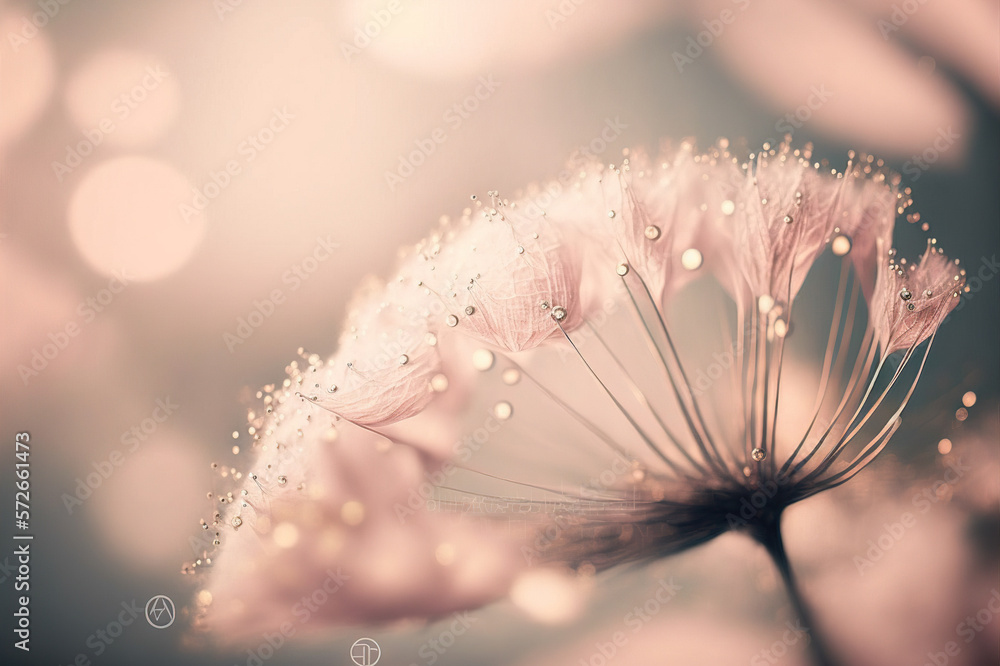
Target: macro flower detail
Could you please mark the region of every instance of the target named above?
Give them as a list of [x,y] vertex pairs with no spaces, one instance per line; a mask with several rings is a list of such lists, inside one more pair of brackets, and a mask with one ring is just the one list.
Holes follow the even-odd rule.
[[[841,171],[786,143],[741,157],[724,140],[701,154],[688,141],[653,158],[629,149],[619,165],[587,164],[567,187],[533,186],[509,200],[492,191],[403,255],[397,276],[357,301],[337,351],[327,360],[304,352],[282,384],[258,393],[266,409],[250,413],[251,459],[247,471],[228,470],[237,487],[205,523],[221,544],[202,558],[208,602],[198,609],[202,626],[244,636],[276,622],[298,594],[314,587],[333,566],[350,582],[320,614],[332,624],[433,617],[508,596],[541,567],[579,579],[627,562],[646,562],[704,543],[729,530],[744,531],[768,549],[786,584],[793,605],[807,628],[817,664],[836,663],[796,585],[781,537],[784,508],[854,478],[889,444],[920,376],[933,336],[964,290],[964,273],[931,242],[917,264],[898,259],[891,245],[895,217],[909,207],[909,192],[871,156],[852,154]],[[288,568],[254,589],[251,607],[244,581]],[[539,191],[560,192],[548,205],[537,204]],[[792,363],[815,369],[805,377],[787,370]]]
[[876,313],[875,325],[879,343],[886,354],[915,347],[931,336],[956,304],[965,282],[965,272],[946,257],[931,239],[918,263],[907,264],[905,258],[896,263],[894,251],[885,251],[886,256],[879,264],[872,311]]

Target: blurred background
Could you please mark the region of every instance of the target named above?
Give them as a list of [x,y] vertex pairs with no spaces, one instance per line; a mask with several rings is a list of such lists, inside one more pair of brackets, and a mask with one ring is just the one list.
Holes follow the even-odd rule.
[[[180,573],[211,487],[210,461],[234,465],[232,431],[244,425],[247,400],[261,385],[279,379],[298,348],[332,352],[349,296],[367,273],[387,275],[401,246],[421,238],[442,214],[458,214],[472,192],[510,191],[557,174],[574,151],[618,160],[623,148],[691,136],[705,147],[723,135],[753,147],[789,134],[841,168],[849,149],[873,152],[902,174],[920,216],[896,232],[904,256],[923,248],[922,223],[970,272],[970,291],[940,334],[915,400],[941,415],[897,442],[884,468],[892,483],[845,488],[790,511],[789,550],[831,631],[833,642],[865,664],[917,663],[955,639],[962,650],[947,663],[991,663],[1000,633],[995,614],[967,645],[955,625],[986,606],[997,584],[998,241],[1000,237],[1000,7],[991,0],[928,3],[881,0],[722,0],[618,3],[597,0],[143,1],[24,0],[0,4],[0,413],[4,460],[0,498],[14,497],[14,433],[31,434],[32,653],[12,651],[13,545],[0,550],[4,652],[22,663],[187,664],[247,663],[248,653],[191,651],[182,641],[184,618],[163,631],[137,620],[109,641],[94,636],[117,620],[123,604],[165,594],[184,605],[192,589]],[[682,584],[681,592],[613,657],[620,663],[803,663],[801,641],[787,642],[784,592],[763,555],[734,534],[687,555],[606,577],[570,622],[554,627],[528,619],[502,603],[489,609],[443,654],[426,648],[443,627],[344,630],[323,641],[283,646],[272,664],[349,664],[349,645],[370,634],[383,646],[382,664],[595,664],[625,615],[665,578]],[[853,560],[928,487],[942,500],[871,571],[859,572]],[[944,493],[935,485],[951,452],[977,459],[977,473]],[[12,544],[13,519],[2,519],[0,537]],[[914,588],[931,604],[913,605]]]

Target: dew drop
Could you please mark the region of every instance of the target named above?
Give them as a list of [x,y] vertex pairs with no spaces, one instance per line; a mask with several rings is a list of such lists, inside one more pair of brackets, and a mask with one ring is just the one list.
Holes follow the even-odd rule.
[[618,264],[616,271],[618,275],[623,277],[628,274],[629,270],[629,265],[624,262]]
[[277,477],[277,482],[281,485],[285,485],[287,482],[287,477],[283,475],[281,475]]
[[925,298],[929,298],[933,296],[933,291],[929,288],[924,291],[924,294]]
[[909,301],[912,297],[912,293],[907,288],[903,288],[899,293],[900,298],[904,301]]
[[759,296],[758,303],[758,308],[760,313],[765,314],[771,311],[774,306],[774,300],[771,296],[767,295]]
[[681,260],[682,266],[687,270],[691,271],[699,269],[703,262],[703,256],[701,252],[694,248],[689,248],[682,253]]
[[915,304],[911,303],[907,303],[907,305],[906,306],[908,311],[914,311],[915,309]]
[[470,305],[465,308],[465,314],[470,316],[474,314],[476,310],[475,311],[475,307]]
[[759,448],[754,448],[751,453],[751,457],[752,457],[754,461],[760,462],[766,458],[766,453],[763,449]]
[[407,355],[403,354],[398,358],[399,365],[405,365],[409,362],[409,358]]
[[791,215],[785,215],[783,219],[783,220],[786,224],[790,224],[794,221]]
[[454,327],[458,325],[459,321],[457,316],[453,315],[447,315],[446,322],[449,327]]
[[723,214],[728,216],[733,214],[735,210],[735,205],[733,201],[729,200],[724,200],[721,205],[721,209]]
[[239,454],[240,450],[240,447],[235,445],[232,448],[232,452],[235,456],[235,454]]
[[661,231],[659,227],[654,225],[650,225],[645,228],[644,233],[645,237],[651,240],[655,240],[659,239],[661,235]]
[[520,381],[521,375],[520,371],[515,368],[507,368],[502,374],[502,381],[507,385],[512,385],[516,384]]
[[782,338],[786,337],[790,331],[790,327],[787,321],[781,318],[777,318],[774,323],[774,333],[777,337]]
[[832,253],[836,256],[845,256],[852,250],[852,242],[849,236],[844,234],[840,234],[835,236],[831,244]]
[[551,317],[557,321],[563,321],[567,316],[567,310],[561,306],[557,306],[553,308]]
[[517,254],[523,254],[525,250],[524,250],[523,246],[518,246],[516,250]]
[[234,518],[233,516],[231,523],[234,528],[238,528],[242,525],[243,521],[242,520],[239,516],[235,516]]
[[508,419],[512,416],[513,410],[511,403],[504,401],[500,401],[493,406],[493,413],[496,418],[502,421]]
[[482,371],[488,371],[493,367],[495,359],[494,353],[486,349],[478,349],[473,353],[472,358],[473,367],[477,370]]
[[616,214],[614,210],[609,210],[607,214],[608,217],[613,219],[614,217],[615,219]]
[[443,374],[439,373],[432,378],[430,384],[433,391],[440,392],[447,390],[449,383],[447,376]]

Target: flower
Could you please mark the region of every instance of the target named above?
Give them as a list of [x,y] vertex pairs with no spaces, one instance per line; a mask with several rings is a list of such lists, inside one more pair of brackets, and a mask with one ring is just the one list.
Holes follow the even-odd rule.
[[[744,530],[769,549],[812,636],[818,661],[832,661],[796,588],[781,539],[780,518],[785,507],[849,480],[874,460],[893,435],[922,370],[933,336],[964,287],[964,275],[932,242],[918,264],[908,265],[888,248],[895,218],[910,202],[872,157],[852,155],[842,172],[812,160],[811,148],[794,149],[787,142],[741,159],[722,141],[701,155],[687,141],[654,159],[630,150],[619,165],[586,164],[568,185],[545,183],[509,200],[492,191],[405,254],[397,277],[358,300],[337,352],[327,361],[304,353],[282,385],[261,391],[266,413],[251,413],[248,433],[259,452],[236,486],[205,527],[226,541],[212,559],[204,623],[242,634],[277,621],[334,566],[351,582],[318,614],[333,624],[434,616],[488,602],[516,588],[522,600],[525,578],[541,566],[584,576],[624,563],[648,561],[703,543],[728,530]],[[811,287],[806,280],[822,264],[841,273],[829,305],[826,351],[812,384],[785,371],[784,358],[808,353],[817,289],[830,283],[824,274]],[[796,299],[808,287],[811,303],[801,306]],[[682,296],[690,290],[698,295],[685,307]],[[543,206],[538,193],[556,193]]]

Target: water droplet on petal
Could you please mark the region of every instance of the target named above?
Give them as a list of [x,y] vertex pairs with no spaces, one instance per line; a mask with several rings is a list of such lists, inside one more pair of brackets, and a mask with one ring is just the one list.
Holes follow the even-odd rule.
[[790,327],[787,321],[781,318],[777,318],[774,323],[774,332],[777,337],[783,338],[787,336],[790,331]]
[[790,224],[794,221],[791,215],[785,215],[783,219],[783,220],[786,224]]
[[433,391],[440,392],[447,390],[449,383],[449,381],[446,375],[439,373],[432,378],[430,384]]
[[404,354],[399,357],[398,361],[400,366],[408,364],[409,358],[407,355]]
[[899,293],[900,298],[904,301],[909,301],[912,297],[912,293],[908,289],[904,288]]
[[478,349],[473,353],[472,362],[475,369],[481,371],[487,371],[493,367],[495,358],[493,352],[485,349]]
[[759,448],[754,448],[751,453],[751,457],[756,461],[759,462],[766,458],[766,453],[763,449]]
[[242,525],[243,521],[242,520],[239,516],[235,516],[234,518],[233,516],[231,523],[234,528],[238,528]]
[[453,315],[447,315],[446,322],[449,327],[454,327],[458,325],[459,321],[457,316]]
[[475,307],[470,305],[465,308],[465,314],[470,316],[474,314],[475,312]]
[[836,256],[845,256],[852,250],[852,242],[849,236],[843,234],[839,234],[832,240],[831,245],[832,252]]
[[552,316],[556,321],[560,321],[564,320],[567,316],[567,311],[564,307],[560,306],[556,306],[552,311]]
[[622,263],[618,264],[616,271],[618,275],[623,277],[628,274],[629,270],[629,265],[623,261]]
[[694,248],[689,248],[682,253],[681,260],[682,266],[687,270],[692,271],[700,268],[703,262],[703,256],[701,252]]
[[645,228],[644,233],[645,237],[651,240],[655,240],[659,239],[661,235],[661,231],[659,227],[654,225],[650,225]]
[[518,254],[523,254],[525,250],[524,250],[523,246],[518,246],[516,250]]
[[520,371],[515,368],[507,368],[502,374],[502,381],[507,385],[512,385],[516,384],[520,381],[521,375]]
[[721,205],[721,209],[723,214],[728,216],[733,214],[735,210],[735,205],[733,201],[729,200],[724,200]]
[[494,416],[501,421],[509,419],[512,416],[513,410],[511,403],[504,401],[500,401],[494,405],[493,412]]
[[609,218],[614,218],[616,214],[614,210],[609,210],[607,214]]
[[277,482],[281,485],[285,485],[287,482],[287,477],[281,475],[277,477]]
[[759,296],[758,303],[758,309],[761,314],[765,314],[771,311],[774,306],[774,300],[771,296],[767,295]]

